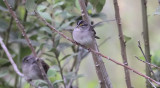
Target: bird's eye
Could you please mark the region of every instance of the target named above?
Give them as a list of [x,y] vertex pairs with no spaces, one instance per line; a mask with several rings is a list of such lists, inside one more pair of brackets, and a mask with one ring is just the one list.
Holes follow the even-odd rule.
[[87,26],[87,24],[83,24],[82,26]]
[[28,62],[28,59],[25,61]]

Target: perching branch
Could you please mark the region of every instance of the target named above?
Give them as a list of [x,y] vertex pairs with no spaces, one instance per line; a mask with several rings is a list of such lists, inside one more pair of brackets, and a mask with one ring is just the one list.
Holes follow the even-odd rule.
[[45,25],[49,27],[52,31],[57,33],[64,38],[69,41],[76,45],[80,46],[88,50],[89,51],[94,53],[105,58],[110,61],[116,64],[124,67],[139,75],[147,79],[148,79],[153,82],[157,84],[158,85],[160,85],[160,83],[157,81],[156,81],[153,79],[139,72],[124,64],[120,63],[113,59],[102,54],[101,53],[94,50],[90,48],[88,48],[78,43],[66,36],[61,32],[60,32],[57,30],[43,18],[36,12],[35,13],[35,14]]
[[[26,39],[29,46],[32,51],[32,52],[35,58],[36,57],[37,57],[37,55],[34,48],[33,47],[30,40],[26,34],[24,29],[25,29],[23,25],[22,25],[17,17],[17,16],[14,11],[13,12],[11,5],[6,1],[8,0],[3,0],[9,11],[12,16],[16,22],[17,26],[22,33],[22,34],[25,38]],[[43,68],[42,65],[39,60],[37,60],[38,58],[36,58],[37,61],[38,61],[38,65],[41,71],[43,77],[46,81],[48,84],[49,88],[53,88],[53,87],[50,81],[49,81]]]
[[[112,85],[107,72],[106,69],[106,68],[102,59],[101,56],[98,55],[93,52],[92,53],[91,51],[94,62],[96,70],[97,75],[99,79],[99,81],[101,88],[112,88]],[[84,0],[78,0],[81,8],[82,16],[83,20],[87,21],[90,26],[91,24],[91,23],[89,19],[88,13],[86,9],[86,6]],[[94,42],[91,46],[92,49],[98,52],[99,52],[99,50],[97,44],[96,39],[94,39]]]
[[[151,58],[149,57],[151,57],[150,52],[149,37],[148,28],[148,24],[147,9],[147,0],[141,0],[142,12],[142,20],[143,24],[142,22],[143,26],[143,37],[144,41],[145,51],[146,61],[150,63],[151,62]],[[151,72],[147,66],[146,64],[146,75],[150,77],[151,77]],[[152,86],[146,79],[146,87],[148,88],[152,88]]]
[[[127,65],[128,66],[127,56],[126,51],[126,47],[123,35],[123,32],[120,18],[120,14],[119,10],[118,1],[116,0],[112,1],[114,2],[115,16],[115,17],[117,21],[118,30],[119,34],[119,38],[121,47],[121,55],[123,60],[123,64]],[[128,88],[132,88],[130,76],[129,70],[126,68],[124,68],[125,75],[125,79],[127,87]]]
[[1,46],[5,52],[9,60],[13,67],[15,71],[19,76],[23,77],[24,75],[19,71],[17,66],[13,60],[12,57],[7,48],[3,42],[2,38],[1,37],[0,35],[0,42]]

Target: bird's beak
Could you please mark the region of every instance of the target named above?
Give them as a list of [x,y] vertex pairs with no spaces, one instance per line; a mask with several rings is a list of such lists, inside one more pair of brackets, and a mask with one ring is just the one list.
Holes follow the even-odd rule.
[[35,59],[32,63],[32,64],[36,63],[36,61]]
[[75,27],[78,28],[80,26],[78,25]]

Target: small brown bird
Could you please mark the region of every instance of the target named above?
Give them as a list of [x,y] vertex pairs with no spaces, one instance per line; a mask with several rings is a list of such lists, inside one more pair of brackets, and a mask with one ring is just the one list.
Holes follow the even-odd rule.
[[[22,63],[22,69],[24,76],[28,82],[29,81],[30,81],[38,79],[42,79],[43,81],[43,75],[42,77],[41,71],[38,65],[38,63],[33,55],[29,55],[29,56],[24,57]],[[47,73],[47,72],[49,68],[49,66],[41,59],[37,59],[40,60],[41,63],[46,73]]]

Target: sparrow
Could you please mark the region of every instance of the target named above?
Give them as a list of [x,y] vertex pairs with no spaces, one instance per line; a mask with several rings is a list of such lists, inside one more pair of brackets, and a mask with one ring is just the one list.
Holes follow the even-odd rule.
[[[25,56],[23,59],[22,64],[22,71],[26,80],[29,81],[40,79],[43,80],[43,75],[42,77],[41,71],[38,65],[38,63],[34,56],[32,55],[27,55],[29,56]],[[45,71],[46,74],[49,68],[49,66],[41,59],[37,59],[41,61],[40,62],[42,65]]]
[[87,23],[87,21],[79,20],[77,23],[77,25],[74,29],[72,35],[73,38],[76,42],[82,44],[80,45],[84,45],[88,47],[93,44],[91,43],[94,43],[94,39],[96,38],[98,39],[100,38],[96,36],[96,31],[95,33],[94,27]]

